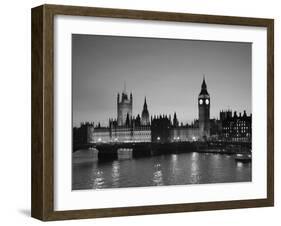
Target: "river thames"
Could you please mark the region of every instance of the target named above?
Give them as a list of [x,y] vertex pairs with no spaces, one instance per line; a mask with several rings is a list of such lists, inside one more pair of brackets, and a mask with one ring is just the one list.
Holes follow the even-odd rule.
[[206,153],[200,153],[194,152],[147,157],[127,160],[118,160],[106,162],[100,162],[92,160],[90,151],[87,150],[74,153],[73,157],[72,180],[72,190],[87,189],[120,188],[131,187],[161,186],[170,185],[201,184],[216,183],[239,182],[250,182],[252,178],[251,171],[251,163],[243,163],[235,161],[234,156],[235,155]]

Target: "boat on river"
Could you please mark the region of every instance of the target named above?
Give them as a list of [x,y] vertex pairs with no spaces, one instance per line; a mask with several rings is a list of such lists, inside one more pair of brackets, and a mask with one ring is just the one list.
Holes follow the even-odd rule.
[[235,161],[245,163],[251,162],[252,160],[252,155],[250,154],[236,154],[235,159]]

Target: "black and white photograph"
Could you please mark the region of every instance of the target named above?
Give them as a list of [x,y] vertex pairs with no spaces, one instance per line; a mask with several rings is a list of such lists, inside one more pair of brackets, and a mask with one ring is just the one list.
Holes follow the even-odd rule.
[[72,34],[72,190],[107,189],[158,186],[171,186],[222,183],[251,183],[252,179],[252,44],[247,42],[233,42],[136,37]]

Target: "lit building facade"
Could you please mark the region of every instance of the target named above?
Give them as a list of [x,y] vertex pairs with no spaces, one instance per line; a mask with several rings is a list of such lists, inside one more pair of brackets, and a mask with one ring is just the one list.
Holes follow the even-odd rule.
[[90,143],[120,143],[118,142],[125,143],[130,143],[147,142],[151,142],[151,131],[149,126],[131,127],[125,126],[121,127],[117,126],[118,127],[98,127],[94,128],[94,130],[91,134],[90,139]]
[[151,142],[151,131],[149,113],[146,99],[145,97],[141,118],[139,113],[136,118],[132,116],[133,104],[133,97],[131,93],[129,98],[125,88],[121,94],[121,98],[118,92],[117,99],[117,120],[109,119],[109,123],[107,127],[103,127],[99,125],[94,128],[89,135],[90,139],[90,143],[116,143],[120,142],[124,143],[137,142]]
[[181,126],[177,128],[172,128],[170,131],[170,142],[188,142],[195,141],[199,140],[199,129],[197,128],[186,126]]
[[225,111],[227,112],[222,112],[220,113],[222,129],[221,133],[222,137],[222,139],[229,141],[247,142],[251,141],[252,135],[252,115],[247,115],[245,110],[242,116],[241,112],[238,116],[236,110],[232,116],[232,111]]

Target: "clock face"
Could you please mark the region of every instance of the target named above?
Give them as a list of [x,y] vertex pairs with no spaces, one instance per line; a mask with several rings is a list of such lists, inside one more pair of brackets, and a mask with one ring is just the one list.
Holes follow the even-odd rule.
[[206,98],[205,102],[208,106],[209,103],[209,100],[207,99]]
[[201,98],[199,101],[200,106],[201,105],[203,104],[203,100]]

